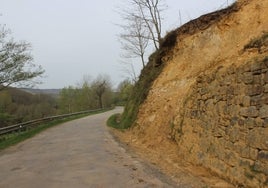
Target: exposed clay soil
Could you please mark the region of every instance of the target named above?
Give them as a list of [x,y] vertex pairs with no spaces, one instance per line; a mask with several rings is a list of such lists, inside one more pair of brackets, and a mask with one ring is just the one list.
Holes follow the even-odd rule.
[[238,4],[228,9],[204,16],[187,24],[180,29],[175,30],[169,34],[170,40],[166,40],[162,45],[163,48],[157,63],[163,64],[164,68],[156,80],[154,81],[147,97],[143,104],[139,108],[138,117],[131,129],[123,132],[117,131],[113,132],[119,139],[145,158],[156,164],[166,173],[173,177],[176,182],[198,182],[195,187],[203,187],[202,182],[212,187],[233,187],[233,186],[202,167],[187,163],[187,155],[181,153],[179,148],[182,147],[174,140],[173,135],[171,122],[181,118],[180,114],[184,103],[187,98],[191,88],[200,74],[205,72],[208,74],[221,66],[227,67],[232,65],[239,66],[244,64],[250,59],[254,59],[258,54],[258,50],[245,51],[244,48],[251,40],[256,38],[268,31],[268,18],[267,14],[268,6],[268,2],[261,0],[239,0]]
[[161,149],[154,150],[154,146],[147,147],[137,141],[137,137],[133,136],[132,131],[120,131],[112,129],[110,130],[114,136],[121,144],[125,148],[130,151],[149,163],[157,167],[164,173],[172,179],[179,187],[196,188],[210,187],[219,188],[233,188],[234,186],[226,181],[214,175],[207,170],[201,167],[195,166],[188,163],[180,158],[177,146],[175,142],[171,141],[163,145],[160,141]]

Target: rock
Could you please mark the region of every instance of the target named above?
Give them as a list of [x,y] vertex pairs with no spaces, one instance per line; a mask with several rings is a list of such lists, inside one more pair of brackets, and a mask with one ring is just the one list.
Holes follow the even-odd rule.
[[251,97],[250,100],[250,105],[253,106],[257,106],[261,104],[261,97],[259,96],[253,96],[255,97]]
[[264,92],[267,93],[268,93],[268,84],[264,85]]
[[253,129],[256,125],[256,121],[255,123],[254,118],[247,118],[245,121],[245,126],[249,129]]
[[260,151],[258,154],[258,158],[257,156],[258,160],[267,162],[268,165],[268,151]]
[[260,85],[251,85],[248,89],[247,95],[248,94],[250,96],[254,96],[262,94],[263,90],[263,87]]
[[252,84],[253,82],[253,76],[251,72],[246,72],[242,75],[244,76],[242,77],[245,84]]
[[252,107],[245,107],[240,109],[240,115],[246,117],[256,117],[260,114],[259,113],[256,107],[254,106],[250,106]]
[[259,115],[260,113],[260,118],[264,118],[262,119],[267,118],[268,118],[268,105],[266,105],[260,108],[260,112]]
[[242,103],[244,107],[249,107],[251,104],[251,98],[248,96],[244,96],[242,100]]
[[268,72],[266,72],[264,78],[264,80],[267,84],[268,82]]

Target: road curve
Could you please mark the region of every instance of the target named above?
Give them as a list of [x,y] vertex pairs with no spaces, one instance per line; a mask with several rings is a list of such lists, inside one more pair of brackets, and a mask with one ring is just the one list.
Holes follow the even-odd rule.
[[91,116],[69,122],[63,124],[49,129],[24,142],[0,152],[0,187],[11,188],[17,187],[24,188],[62,188],[104,188],[147,187],[174,187],[174,184],[161,174],[154,169],[137,158],[128,154],[124,148],[113,139],[105,125],[106,119],[112,114],[121,112],[123,108],[116,108],[116,109],[105,113]]

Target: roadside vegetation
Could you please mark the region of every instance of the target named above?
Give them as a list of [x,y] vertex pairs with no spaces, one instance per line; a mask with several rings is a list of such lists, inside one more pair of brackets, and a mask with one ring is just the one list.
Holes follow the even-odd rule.
[[39,133],[47,129],[66,122],[81,118],[91,115],[92,115],[104,112],[108,110],[102,110],[100,111],[87,113],[85,114],[75,115],[67,118],[56,120],[46,123],[39,125],[38,126],[27,130],[22,132],[18,132],[11,134],[0,136],[0,150],[2,150],[8,147],[16,144],[34,136]]
[[85,79],[76,86],[68,86],[59,91],[58,95],[52,94],[33,93],[23,90],[9,87],[4,90],[0,91],[0,127],[8,126],[36,119],[52,116],[90,110],[109,108],[113,106],[123,106],[127,101],[133,86],[130,81],[126,80],[120,83],[117,89],[113,89],[109,77],[102,75],[93,80]]
[[119,115],[117,114],[113,116],[108,120],[107,124],[112,127],[122,129],[126,129],[132,126],[137,117],[138,113],[139,106],[143,103],[147,96],[153,82],[161,72],[164,66],[160,60],[160,55],[159,50],[152,54],[150,58],[150,60],[142,71],[139,79],[132,88],[127,101],[124,112],[123,113],[119,119]]
[[[119,8],[118,12],[124,22],[118,25],[122,30],[119,36],[119,41],[121,42],[122,56],[122,62],[125,62],[131,68],[128,72],[132,81],[133,85],[128,92],[128,97],[124,99],[128,102],[125,102],[125,109],[122,115],[116,114],[111,117],[107,122],[108,126],[109,126],[121,129],[126,129],[132,126],[137,117],[139,106],[143,103],[147,96],[151,86],[156,77],[159,75],[163,67],[161,58],[164,52],[163,50],[164,38],[162,37],[163,31],[162,25],[163,17],[163,12],[168,8],[164,0],[129,0],[124,4],[125,6]],[[142,64],[142,70],[139,77],[137,78],[132,65],[132,61]],[[150,55],[149,55],[152,51],[156,51]]]
[[121,120],[121,114],[117,113],[118,114],[115,114],[109,117],[109,119],[107,120],[107,124],[110,128],[111,127],[118,129],[123,129],[121,126],[120,121],[121,123],[120,118]]
[[33,94],[14,88],[8,88],[0,92],[0,127],[4,127],[10,125],[27,121],[44,117],[51,116],[57,114],[57,103],[56,99],[48,95],[42,94]]

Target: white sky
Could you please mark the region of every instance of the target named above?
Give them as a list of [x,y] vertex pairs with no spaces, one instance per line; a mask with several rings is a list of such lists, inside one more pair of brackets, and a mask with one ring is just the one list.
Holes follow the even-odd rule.
[[[35,64],[41,65],[45,70],[45,78],[42,79],[43,83],[37,87],[42,88],[62,88],[70,85],[74,85],[82,79],[84,75],[89,75],[93,78],[100,74],[109,74],[115,86],[121,81],[125,79],[126,75],[122,70],[122,65],[120,62],[120,44],[116,36],[120,33],[120,29],[114,23],[120,23],[119,15],[114,11],[125,0],[100,0],[96,1],[90,0],[0,0],[0,14],[0,24],[4,24],[12,30],[12,35],[16,41],[24,40],[32,44],[32,52]],[[235,0],[166,0],[168,7],[164,15],[164,31],[168,31],[174,29],[180,25],[179,12],[181,12],[182,22],[184,23],[203,14],[217,10],[231,4]],[[140,67],[138,63],[135,68],[139,71]]]

